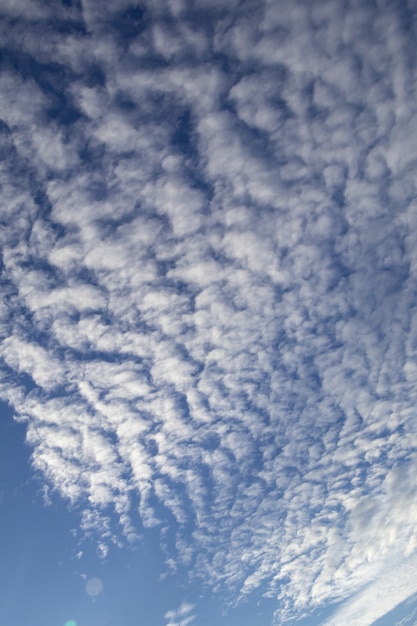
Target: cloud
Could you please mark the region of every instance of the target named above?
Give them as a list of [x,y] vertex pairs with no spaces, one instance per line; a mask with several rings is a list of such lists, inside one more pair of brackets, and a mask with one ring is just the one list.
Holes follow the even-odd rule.
[[[387,563],[383,572],[367,587],[341,606],[330,619],[324,622],[322,626],[332,626],[346,622],[354,624],[367,626],[372,624],[388,613],[395,607],[409,598],[415,593],[415,587],[412,581],[416,572],[416,561],[414,557],[410,559],[401,558],[399,562]],[[409,619],[405,618],[398,624],[408,623]]]
[[[41,23],[32,3],[26,16],[7,6],[2,10],[24,52],[21,57],[12,41],[0,85],[3,115],[0,182],[4,191],[2,218],[1,393],[26,425],[34,467],[59,494],[80,506],[84,532],[98,532],[100,553],[107,554],[107,545],[157,525],[173,566],[182,564],[216,590],[226,590],[230,602],[256,591],[277,598],[277,620],[281,622],[356,593],[360,603],[366,585],[381,584],[385,564],[414,559],[415,383],[415,138],[413,9],[393,4],[358,7],[348,2],[261,2],[257,12],[249,1],[232,10],[210,4],[146,3],[140,8],[122,2],[96,10],[94,2],[62,10],[55,22],[45,8],[41,15],[51,36],[37,43],[29,33]],[[165,618],[181,625],[192,619],[174,612]],[[368,615],[379,614],[374,601]]]
[[170,610],[166,612],[165,617],[168,621],[167,626],[186,626],[195,620],[195,616],[191,614],[195,606],[194,605],[183,602],[178,609]]

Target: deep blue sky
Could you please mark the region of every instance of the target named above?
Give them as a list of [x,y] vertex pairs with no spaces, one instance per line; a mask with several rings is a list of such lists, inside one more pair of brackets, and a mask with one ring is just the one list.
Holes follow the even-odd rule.
[[6,0],[0,6],[0,248],[0,435],[1,573],[0,622],[12,626],[156,626],[401,625],[414,623],[417,613],[416,452],[417,348],[417,186],[416,6],[413,1],[231,0],[74,1]]

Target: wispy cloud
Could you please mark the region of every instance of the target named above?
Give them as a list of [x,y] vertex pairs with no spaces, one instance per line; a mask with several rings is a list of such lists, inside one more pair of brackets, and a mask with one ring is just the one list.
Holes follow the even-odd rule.
[[[277,616],[280,621],[359,592],[348,611],[361,606],[368,583],[380,584],[385,566],[407,557],[413,568],[416,542],[414,523],[416,364],[415,268],[416,260],[415,180],[417,123],[414,7],[401,3],[359,6],[341,2],[300,2],[185,3],[174,1],[131,6],[127,2],[65,6],[55,11],[35,2],[3,4],[2,13],[9,32],[0,87],[3,122],[0,131],[2,206],[1,394],[26,424],[34,466],[62,496],[81,505],[83,530],[99,529],[101,550],[118,536],[114,513],[127,536],[133,538],[140,527],[160,526],[172,560],[185,563],[215,589],[228,588],[236,599],[257,590],[279,598]],[[400,570],[399,592],[383,605],[376,600],[357,624],[363,624],[415,589],[403,584],[406,570]],[[187,624],[193,618],[175,613],[166,617],[173,624]],[[139,515],[131,506],[139,496]],[[35,35],[46,27],[48,38]]]
[[[417,565],[415,556],[405,560],[402,554],[397,561],[394,560],[384,564],[384,568],[374,580],[361,591],[344,603],[337,609],[332,617],[324,622],[322,626],[335,626],[341,623],[349,623],[366,626],[373,624],[377,624],[379,619],[391,611],[395,607],[415,594],[415,586],[413,582]],[[415,611],[413,614],[396,623],[396,626],[409,623],[415,618]]]
[[165,619],[168,621],[166,626],[187,626],[192,623],[195,619],[195,615],[191,614],[194,608],[194,605],[183,602],[178,609],[170,610],[165,614]]

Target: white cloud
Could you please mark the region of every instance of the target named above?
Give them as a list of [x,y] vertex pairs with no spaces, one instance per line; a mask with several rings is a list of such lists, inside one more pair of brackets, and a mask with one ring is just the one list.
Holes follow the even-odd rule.
[[183,602],[178,609],[171,610],[167,611],[164,617],[168,621],[166,626],[187,626],[195,620],[195,615],[189,614],[194,610],[194,605],[184,602]]
[[323,626],[335,626],[341,623],[347,623],[357,626],[371,626],[377,620],[389,612],[398,605],[406,600],[415,593],[415,586],[414,582],[417,565],[415,556],[410,559],[402,558],[398,561],[384,563],[383,569],[371,584],[343,604],[337,609],[332,617],[323,622]]
[[[90,36],[53,34],[58,63],[68,71],[60,74],[62,106],[77,107],[81,115],[68,125],[47,119],[53,97],[37,74],[51,48],[30,38],[27,50],[37,68],[30,80],[10,70],[1,77],[0,93],[15,156],[2,164],[2,303],[0,308],[3,369],[1,393],[15,408],[17,418],[26,421],[34,466],[61,495],[81,505],[84,532],[99,531],[99,551],[105,557],[108,541],[118,542],[114,512],[126,536],[133,540],[139,520],[130,500],[137,501],[142,525],[162,527],[170,562],[181,562],[214,587],[243,598],[256,589],[278,598],[278,621],[357,594],[341,611],[355,611],[364,605],[364,586],[375,584],[375,595],[383,593],[387,603],[370,604],[361,625],[414,591],[401,575],[390,597],[385,591],[383,569],[406,558],[407,568],[414,566],[415,380],[415,197],[413,138],[415,134],[414,66],[407,47],[414,45],[393,8],[387,22],[384,9],[349,7],[346,16],[339,2],[264,2],[255,20],[249,3],[241,3],[234,13],[219,6],[202,26],[181,2],[146,4],[147,21],[140,39],[121,46],[125,2],[98,12],[93,2],[82,4]],[[193,622],[193,608],[184,607],[165,615],[171,626]],[[166,11],[179,16],[172,26]]]

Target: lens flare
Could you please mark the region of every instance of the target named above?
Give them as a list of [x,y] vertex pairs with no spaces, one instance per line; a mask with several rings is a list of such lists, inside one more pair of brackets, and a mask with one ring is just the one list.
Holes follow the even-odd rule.
[[77,626],[77,625],[76,621],[72,620],[70,620],[66,622],[65,626]]
[[94,597],[99,595],[101,593],[103,586],[101,579],[95,577],[90,579],[89,579],[86,585],[86,590],[89,595]]

